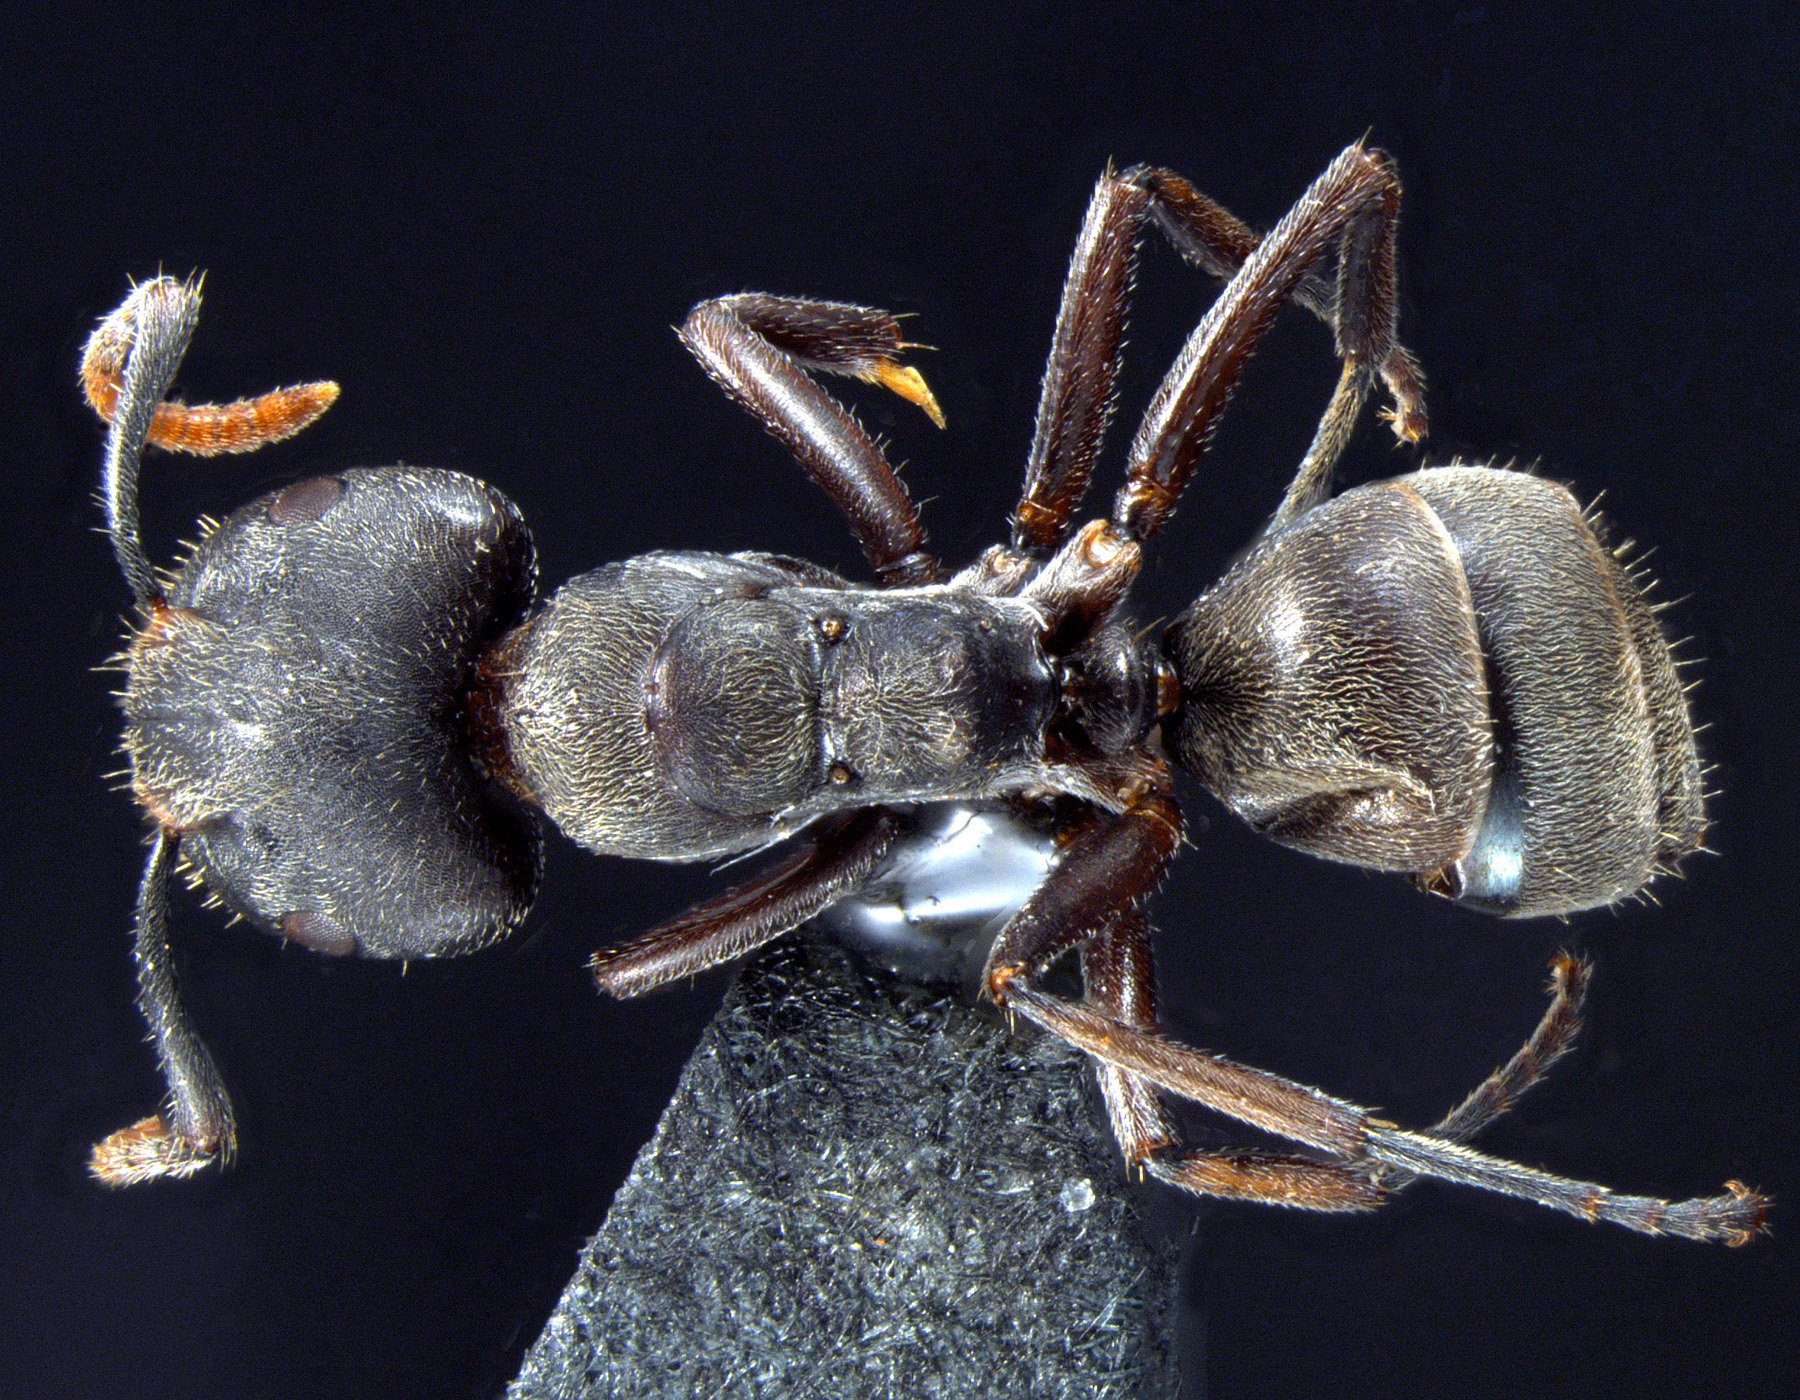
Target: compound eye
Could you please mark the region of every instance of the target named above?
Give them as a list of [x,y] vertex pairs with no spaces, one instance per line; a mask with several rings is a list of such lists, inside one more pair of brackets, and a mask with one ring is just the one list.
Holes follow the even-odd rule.
[[267,513],[269,520],[278,525],[308,524],[319,519],[343,497],[346,487],[342,477],[324,476],[297,482],[280,491],[269,503]]
[[646,703],[650,732],[665,771],[688,801],[717,813],[744,816],[775,812],[803,800],[820,785],[821,761],[818,715],[817,626],[793,610],[764,598],[726,598],[692,610],[671,630],[652,662]]
[[346,956],[356,951],[356,942],[353,934],[327,915],[314,911],[294,911],[283,916],[277,923],[282,936],[315,952],[332,956]]

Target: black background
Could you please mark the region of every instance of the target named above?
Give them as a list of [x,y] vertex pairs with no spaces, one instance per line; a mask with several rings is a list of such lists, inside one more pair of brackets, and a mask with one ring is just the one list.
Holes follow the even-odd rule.
[[[1108,160],[1168,163],[1257,225],[1269,225],[1342,146],[1366,132],[1396,154],[1405,183],[1403,332],[1430,376],[1430,455],[1519,458],[1604,497],[1620,533],[1646,540],[1705,681],[1694,699],[1717,789],[1711,847],[1645,906],[1509,927],[1260,843],[1190,788],[1191,850],[1155,905],[1167,1023],[1184,1037],[1424,1123],[1510,1051],[1538,1016],[1547,955],[1566,942],[1594,953],[1600,970],[1583,1049],[1552,1085],[1485,1139],[1495,1150],[1637,1191],[1686,1196],[1741,1176],[1786,1198],[1773,1237],[1741,1251],[1641,1239],[1450,1188],[1424,1187],[1374,1217],[1338,1220],[1155,1199],[1190,1248],[1183,1325],[1195,1395],[1748,1395],[1789,1393],[1796,1309],[1795,626],[1797,294],[1795,20],[1774,4],[1603,20],[1503,4],[1259,7],[906,11],[876,23],[836,12],[654,6],[621,20],[395,4],[336,19],[106,6],[5,24],[3,481],[10,538],[4,771],[11,815],[1,941],[0,1391],[10,1396],[490,1396],[512,1372],[655,1117],[724,980],[622,1006],[592,994],[584,956],[711,888],[706,872],[597,859],[554,842],[542,902],[521,937],[479,957],[411,968],[320,959],[176,903],[187,998],[238,1099],[244,1149],[235,1171],[113,1195],[84,1178],[87,1144],[153,1107],[160,1090],[132,1001],[128,924],[143,825],[103,776],[119,765],[107,674],[126,604],[91,502],[100,437],[72,385],[81,340],[136,275],[208,268],[207,310],[180,387],[192,401],[335,376],[344,399],[301,439],[247,460],[153,460],[145,476],[146,544],[164,560],[195,520],[305,472],[397,460],[465,469],[503,487],[535,526],[546,583],[653,546],[781,549],[863,574],[840,520],[686,357],[669,329],[696,298],[747,287],[860,300],[909,312],[951,427],[940,435],[904,404],[855,396],[908,469],[939,551],[958,563],[998,536],[1015,491],[1065,261],[1092,179]],[[1142,612],[1170,614],[1214,575],[1274,503],[1335,374],[1323,332],[1295,312],[1252,368],[1215,453],[1146,571]],[[1212,289],[1151,247],[1134,310],[1125,428]],[[1345,476],[1364,480],[1414,462],[1366,427]]]

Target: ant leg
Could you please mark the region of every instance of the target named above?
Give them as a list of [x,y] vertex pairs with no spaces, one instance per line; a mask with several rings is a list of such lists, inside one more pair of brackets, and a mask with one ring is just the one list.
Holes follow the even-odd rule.
[[1327,1152],[1354,1170],[1393,1168],[1410,1175],[1432,1177],[1527,1200],[1591,1221],[1603,1219],[1642,1233],[1742,1245],[1765,1229],[1768,1200],[1736,1181],[1726,1182],[1726,1195],[1673,1202],[1618,1194],[1603,1186],[1562,1177],[1484,1154],[1452,1141],[1398,1128],[1364,1109],[1276,1075],[1182,1046],[1109,1018],[1088,1007],[1062,1002],[1019,985],[1008,988],[1008,1007],[1095,1057],[1137,1074],[1167,1090],[1269,1132]]
[[[1172,859],[1181,837],[1181,812],[1167,789],[1166,773],[1132,798],[1122,811],[1101,815],[1078,834],[1045,880],[1000,932],[990,950],[983,974],[983,986],[997,1005],[1009,1008],[1015,995],[1071,949],[1088,945],[1154,891]],[[1089,1012],[1109,1024],[1119,1024],[1112,1017]]]
[[1507,1111],[1569,1051],[1580,1028],[1581,1011],[1593,968],[1588,961],[1561,951],[1551,962],[1551,1002],[1526,1044],[1429,1130],[1432,1136],[1458,1142],[1466,1141]]
[[1271,532],[1282,528],[1324,501],[1329,491],[1331,475],[1348,442],[1367,399],[1371,381],[1362,366],[1353,361],[1345,361],[1339,381],[1315,431],[1314,437],[1268,527]]
[[[1551,963],[1551,1002],[1527,1042],[1502,1066],[1498,1068],[1428,1131],[1430,1136],[1453,1142],[1466,1142],[1507,1111],[1569,1051],[1580,1028],[1580,1015],[1592,971],[1590,962],[1560,951]],[[1390,1168],[1381,1174],[1381,1184],[1389,1190],[1403,1188],[1415,1179],[1414,1173]]]
[[1369,1171],[1335,1163],[1316,1161],[1296,1155],[1259,1152],[1216,1152],[1152,1159],[1144,1165],[1149,1174],[1160,1181],[1195,1194],[1321,1212],[1354,1212],[1374,1209],[1384,1202],[1388,1188]]
[[[1172,170],[1140,164],[1129,169],[1119,178],[1143,189],[1151,197],[1150,214],[1183,260],[1224,281],[1234,277],[1263,240],[1261,235]],[[1330,326],[1333,322],[1333,288],[1328,279],[1310,270],[1298,283],[1292,297]]]
[[[1093,190],[1066,278],[1051,350],[1045,368],[1024,487],[1011,521],[1013,549],[1049,549],[1061,544],[1073,513],[1084,497],[1115,405],[1114,391],[1137,246],[1145,215],[1152,217],[1184,259],[1223,279],[1235,277],[1263,240],[1250,228],[1172,171],[1139,165],[1121,175],[1106,171]],[[1338,285],[1308,267],[1291,289],[1291,297],[1333,327],[1347,368],[1278,517],[1279,524],[1316,502],[1366,400],[1373,374],[1381,375],[1396,399],[1395,426],[1401,437],[1414,441],[1424,433],[1423,382],[1413,356],[1393,338],[1395,289],[1393,235],[1399,188],[1388,171],[1391,198],[1378,218],[1351,218],[1340,228]]]
[[[1079,836],[1044,885],[1004,929],[991,952],[984,981],[997,1004],[1025,1015],[1094,1056],[1112,1128],[1126,1160],[1160,1179],[1194,1192],[1323,1210],[1362,1210],[1378,1204],[1385,1191],[1372,1169],[1263,1153],[1203,1154],[1171,1159],[1164,1154],[1175,1138],[1146,1076],[1043,1019],[1043,1006],[1078,1012],[1096,1025],[1124,1028],[1128,1021],[1155,1044],[1167,1044],[1154,1036],[1153,972],[1146,924],[1134,903],[1158,883],[1179,838],[1179,813],[1168,797],[1151,794],[1121,814],[1100,819]],[[1024,984],[1077,944],[1081,947],[1087,1006],[1077,1008],[1029,990]]]
[[249,451],[297,433],[324,412],[338,396],[338,385],[327,382],[305,384],[226,405],[182,405],[163,402],[197,324],[201,299],[199,285],[159,276],[138,287],[96,328],[84,347],[80,375],[84,396],[109,428],[104,457],[102,489],[114,552],[140,606],[160,595],[156,577],[141,547],[136,484],[145,443],[198,455]]
[[[1139,165],[1119,175],[1107,170],[1092,193],[1066,279],[1051,351],[1045,368],[1034,437],[1021,498],[1012,518],[1014,549],[1050,549],[1061,543],[1074,511],[1084,497],[1115,406],[1114,391],[1138,240],[1146,215],[1154,220],[1183,259],[1224,280],[1234,277],[1262,241],[1260,235],[1172,171]],[[1425,431],[1422,378],[1410,353],[1393,339],[1392,220],[1371,250],[1344,249],[1343,261],[1355,267],[1360,256],[1378,276],[1358,278],[1345,295],[1316,271],[1305,272],[1291,293],[1294,299],[1338,331],[1338,306],[1345,308],[1346,326],[1338,335],[1340,354],[1352,359],[1297,477],[1305,489],[1290,488],[1290,500],[1314,499],[1347,441],[1369,391],[1371,363],[1403,407],[1395,422],[1411,440]]]
[[[1192,1192],[1321,1211],[1373,1209],[1390,1193],[1416,1180],[1413,1173],[1390,1169],[1374,1172],[1344,1164],[1320,1162],[1277,1154],[1222,1153],[1150,1161],[1145,1167],[1157,1179]],[[1462,1142],[1503,1113],[1567,1051],[1579,1026],[1579,1012],[1591,969],[1587,962],[1562,954],[1552,963],[1553,1000],[1527,1044],[1430,1131],[1431,1136]],[[1127,1072],[1103,1063],[1103,1072],[1122,1076]]]
[[[1080,950],[1085,999],[1103,1014],[1148,1031],[1155,1028],[1155,996],[1153,954],[1143,911],[1133,908],[1121,913]],[[1097,1078],[1114,1136],[1128,1165],[1142,1169],[1171,1145],[1175,1137],[1152,1086],[1138,1076],[1104,1062],[1096,1062]]]
[[1138,238],[1149,197],[1144,189],[1108,170],[1095,185],[1068,271],[1042,382],[1033,440],[1021,497],[1011,519],[1014,549],[1049,549],[1061,543],[1070,519],[1086,493],[1115,405],[1115,387]]
[[[1346,369],[1273,524],[1277,528],[1319,502],[1328,486],[1330,473],[1347,442],[1371,386],[1370,369],[1384,380],[1397,405],[1389,416],[1400,439],[1415,442],[1426,432],[1422,374],[1412,354],[1394,338],[1395,309],[1394,230],[1399,199],[1395,184],[1390,215],[1369,243],[1360,246],[1347,238],[1340,246],[1337,286],[1310,270],[1295,287],[1292,298],[1333,327]],[[1153,195],[1152,213],[1170,241],[1187,260],[1222,278],[1233,277],[1259,244],[1260,236],[1173,171],[1137,166],[1124,177],[1142,183]],[[1353,276],[1363,266],[1368,275]]]
[[[1410,357],[1393,341],[1394,293],[1393,245],[1400,186],[1385,155],[1356,145],[1343,152],[1248,257],[1190,337],[1151,403],[1132,446],[1126,481],[1115,501],[1114,520],[1127,538],[1146,539],[1165,523],[1204,450],[1248,359],[1282,303],[1296,296],[1304,278],[1335,242],[1339,258],[1334,324],[1351,388],[1335,395],[1321,430],[1322,443],[1307,461],[1327,467],[1361,401],[1357,379],[1377,372],[1388,379],[1396,394],[1395,429],[1409,440],[1425,431],[1420,388]],[[1310,481],[1297,481],[1288,494],[1295,499],[1316,489]]]
[[153,1036],[169,1094],[167,1118],[156,1114],[117,1132],[95,1146],[90,1159],[90,1173],[108,1186],[132,1185],[162,1176],[189,1176],[219,1156],[229,1160],[235,1149],[235,1128],[230,1101],[213,1060],[191,1026],[179,997],[167,935],[167,887],[179,839],[172,831],[159,829],[142,878],[137,901],[135,958],[140,989],[139,1004]]
[[809,919],[859,887],[891,849],[901,830],[895,815],[875,807],[859,813],[803,851],[743,883],[624,944],[601,950],[590,963],[600,988],[616,997],[631,997],[748,954]]
[[[1322,1211],[1369,1210],[1380,1204],[1389,1188],[1369,1171],[1282,1154],[1242,1152],[1170,1154],[1176,1136],[1149,1081],[1096,1057],[1094,1066],[1112,1130],[1128,1166],[1196,1194]],[[1119,916],[1080,950],[1086,1003],[1107,1016],[1147,1031],[1155,1028],[1154,973],[1147,924],[1140,910],[1132,909]]]
[[845,374],[880,384],[921,407],[941,427],[944,419],[918,370],[898,363],[895,356],[908,347],[892,314],[842,303],[796,300],[749,293],[703,302],[693,308],[680,332],[683,342],[719,384],[789,449],[809,476],[847,517],[853,532],[884,586],[904,586],[937,581],[940,566],[925,550],[925,534],[916,507],[880,449],[842,405],[812,378],[811,371]]
[[[1292,298],[1338,332],[1340,314],[1345,315],[1351,334],[1339,337],[1339,354],[1357,345],[1387,386],[1398,406],[1393,420],[1398,436],[1415,441],[1426,432],[1422,375],[1411,352],[1393,338],[1395,316],[1392,232],[1394,220],[1389,218],[1384,244],[1367,251],[1378,277],[1344,288],[1311,270],[1295,286]],[[1143,186],[1152,195],[1151,215],[1183,259],[1224,280],[1234,277],[1259,244],[1262,236],[1171,170],[1138,165],[1120,178]],[[1360,254],[1352,247],[1349,260],[1353,266]],[[1340,248],[1340,273],[1345,262]]]

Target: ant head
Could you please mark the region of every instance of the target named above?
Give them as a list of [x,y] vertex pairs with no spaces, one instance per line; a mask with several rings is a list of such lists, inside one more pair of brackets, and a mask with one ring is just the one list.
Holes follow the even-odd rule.
[[165,828],[181,832],[183,854],[222,900],[263,928],[328,952],[407,957],[463,951],[498,937],[524,917],[535,890],[540,850],[535,825],[488,792],[469,760],[461,710],[475,662],[491,642],[524,615],[534,592],[533,546],[516,508],[493,488],[454,473],[393,468],[355,471],[298,483],[240,509],[196,547],[127,653],[126,742],[139,797]]

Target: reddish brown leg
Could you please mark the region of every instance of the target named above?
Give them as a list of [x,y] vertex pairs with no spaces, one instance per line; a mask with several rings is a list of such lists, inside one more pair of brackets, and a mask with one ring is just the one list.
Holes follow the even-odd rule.
[[748,954],[815,915],[860,886],[892,846],[900,831],[898,819],[881,808],[863,810],[810,846],[755,877],[628,942],[599,952],[591,964],[601,989],[619,998],[634,996]]
[[[1384,1194],[1372,1166],[1323,1163],[1272,1154],[1201,1154],[1171,1160],[1166,1154],[1175,1136],[1156,1098],[1153,1078],[1066,1032],[1056,1021],[1066,1012],[1075,1024],[1128,1028],[1156,1044],[1167,1044],[1154,1035],[1154,975],[1147,926],[1135,903],[1157,884],[1179,840],[1180,817],[1171,799],[1153,791],[1119,814],[1099,818],[1079,836],[1045,883],[1002,932],[989,958],[985,982],[993,998],[1093,1054],[1114,1134],[1127,1160],[1163,1180],[1196,1192],[1325,1210],[1368,1209]],[[1087,1004],[1079,1008],[1029,990],[1026,984],[1072,947],[1080,946]],[[1349,1156],[1347,1137],[1337,1141],[1336,1155]]]
[[[1291,298],[1332,326],[1344,366],[1340,381],[1272,524],[1278,527],[1318,503],[1328,488],[1331,472],[1347,443],[1368,396],[1374,369],[1387,383],[1402,411],[1392,415],[1402,437],[1414,441],[1425,432],[1422,377],[1411,354],[1394,339],[1393,219],[1373,247],[1354,246],[1347,237],[1339,243],[1338,270],[1341,288],[1312,270],[1296,284]],[[1233,278],[1260,243],[1260,236],[1173,171],[1138,166],[1124,177],[1145,186],[1154,196],[1151,213],[1184,259],[1222,278]],[[1361,267],[1371,275],[1350,278]],[[1369,295],[1379,288],[1374,306]]]
[[[1180,812],[1170,796],[1152,788],[1119,814],[1104,814],[1095,809],[1047,879],[1006,925],[990,950],[983,982],[996,1004],[1007,1007],[1010,997],[1073,948],[1080,948],[1086,1000],[1104,1018],[1152,1029],[1155,1023],[1154,969],[1146,922],[1137,905],[1158,884],[1180,840]],[[1116,1140],[1129,1164],[1142,1164],[1174,1140],[1151,1085],[1135,1074],[1100,1060],[1099,1082]]]
[[935,581],[940,573],[936,560],[925,551],[925,535],[916,507],[879,448],[843,406],[812,379],[811,371],[845,374],[881,384],[922,407],[941,427],[942,415],[918,371],[899,364],[896,357],[905,346],[897,319],[883,311],[837,303],[785,299],[759,294],[744,294],[701,303],[689,313],[681,338],[719,384],[789,449],[809,476],[842,512],[884,586],[902,586]]
[[[1588,1220],[1607,1220],[1639,1232],[1742,1245],[1764,1229],[1768,1200],[1736,1181],[1727,1182],[1725,1195],[1674,1202],[1620,1194],[1600,1185],[1569,1179],[1484,1154],[1438,1136],[1401,1129],[1361,1108],[1286,1079],[1183,1046],[1102,1015],[1092,1008],[1063,1002],[1014,983],[1007,991],[1009,1008],[1097,1058],[1216,1111],[1330,1154],[1351,1174],[1372,1177],[1391,1168],[1412,1176],[1428,1176],[1531,1201]],[[1278,1159],[1252,1158],[1259,1165]],[[1205,1189],[1203,1174],[1194,1184]]]
[[[1191,264],[1224,281],[1233,277],[1260,244],[1262,236],[1174,171],[1141,164],[1126,171],[1119,179],[1142,188],[1153,197],[1150,213],[1178,253]],[[1333,284],[1316,272],[1308,272],[1294,291],[1294,299],[1329,325],[1333,323]]]
[[1013,547],[1045,549],[1058,545],[1087,490],[1115,404],[1115,387],[1136,246],[1149,194],[1108,170],[1094,189],[1067,275],[1048,361],[1044,373],[1034,435],[1021,498],[1013,516]]
[[1589,962],[1561,951],[1551,964],[1551,1002],[1527,1043],[1433,1127],[1430,1135],[1459,1142],[1468,1140],[1507,1111],[1569,1051],[1580,1028],[1580,1016],[1592,970]]
[[[1080,952],[1086,1002],[1110,1017],[1145,1030],[1154,1030],[1156,1020],[1153,956],[1146,919],[1140,909],[1127,909],[1106,926]],[[1152,1085],[1126,1070],[1096,1061],[1098,1081],[1114,1136],[1128,1165],[1142,1167],[1174,1143],[1174,1133],[1163,1112]]]
[[[1278,1155],[1229,1153],[1150,1162],[1147,1168],[1159,1179],[1195,1192],[1319,1210],[1367,1209],[1379,1204],[1386,1192],[1403,1188],[1414,1179],[1413,1174],[1390,1169],[1381,1172]],[[1579,1028],[1579,1015],[1591,970],[1586,962],[1561,953],[1552,963],[1552,1001],[1527,1043],[1430,1131],[1431,1136],[1463,1142],[1505,1112],[1568,1051]],[[1125,1073],[1112,1066],[1104,1067],[1113,1074]],[[1141,1023],[1118,1017],[1142,1029]]]
[[1001,931],[988,955],[983,985],[997,1005],[1007,1006],[1013,990],[1039,977],[1064,954],[1095,939],[1152,892],[1161,879],[1180,841],[1181,821],[1178,806],[1165,791],[1153,789],[1137,796],[1123,811],[1101,817],[1079,834],[1045,881]]
[[[1013,547],[1043,549],[1060,544],[1088,486],[1114,408],[1114,390],[1138,239],[1146,216],[1153,219],[1185,259],[1220,278],[1235,278],[1263,241],[1253,230],[1171,171],[1140,165],[1120,175],[1108,171],[1095,186],[1069,270],[1044,379],[1024,489],[1013,519]],[[1399,189],[1381,156],[1352,149],[1386,172],[1386,186],[1325,233],[1288,295],[1333,327],[1346,372],[1283,506],[1282,521],[1316,501],[1355,424],[1375,374],[1386,382],[1396,401],[1395,425],[1402,438],[1415,441],[1425,431],[1422,378],[1410,353],[1394,339],[1394,231]],[[1334,239],[1339,262],[1335,283],[1312,268]]]
[[[1394,341],[1394,235],[1400,187],[1385,156],[1356,145],[1341,154],[1249,256],[1192,335],[1153,400],[1132,446],[1126,481],[1115,502],[1114,519],[1128,538],[1145,539],[1165,524],[1204,450],[1248,359],[1282,303],[1296,295],[1305,277],[1334,244],[1339,256],[1335,325],[1350,387],[1336,394],[1320,431],[1327,459],[1341,444],[1361,400],[1358,378],[1379,372],[1396,392],[1396,430],[1409,439],[1424,432],[1420,385],[1410,358]],[[1289,496],[1316,490],[1298,479]],[[1305,470],[1317,475],[1316,453],[1310,453]],[[1242,244],[1225,237],[1221,256]]]
[[[1369,1171],[1282,1154],[1242,1152],[1170,1154],[1175,1137],[1152,1084],[1136,1074],[1096,1058],[1097,1077],[1115,1137],[1128,1163],[1167,1183],[1201,1194],[1326,1211],[1372,1209],[1385,1192]],[[1086,1002],[1109,1017],[1144,1031],[1156,1029],[1153,957],[1147,922],[1140,910],[1133,909],[1120,916],[1081,950]]]
[[[1395,339],[1395,229],[1399,192],[1397,182],[1392,189],[1392,206],[1374,228],[1375,237],[1340,246],[1336,282],[1310,270],[1295,287],[1292,298],[1335,329],[1340,357],[1362,361],[1383,379],[1396,402],[1395,426],[1399,436],[1412,441],[1424,435],[1423,382],[1414,356]],[[1159,226],[1184,258],[1220,278],[1233,278],[1261,242],[1260,236],[1173,171],[1139,165],[1121,177],[1144,186],[1154,196],[1151,211]],[[1351,273],[1350,285],[1343,286],[1346,270]]]
[[1292,1155],[1245,1151],[1241,1152],[1186,1153],[1177,1157],[1153,1159],[1145,1165],[1148,1173],[1156,1179],[1196,1194],[1320,1212],[1366,1211],[1378,1207],[1387,1193],[1371,1171]]

